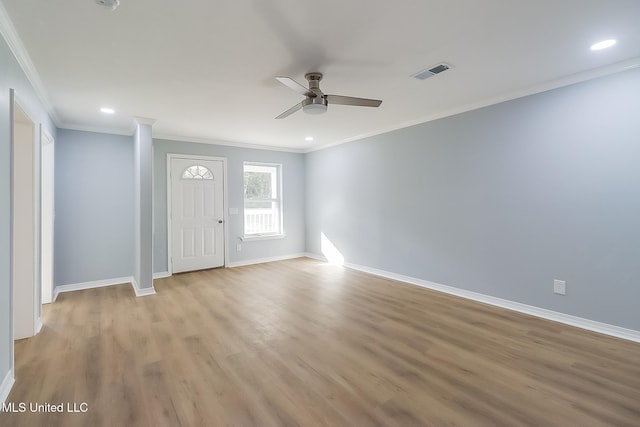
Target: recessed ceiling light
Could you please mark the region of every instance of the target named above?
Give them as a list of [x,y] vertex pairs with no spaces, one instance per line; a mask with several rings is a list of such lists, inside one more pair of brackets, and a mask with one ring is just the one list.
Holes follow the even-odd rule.
[[115,112],[115,110],[111,108],[105,107],[100,108],[100,110],[102,113],[109,114],[114,114]]
[[608,48],[616,44],[616,40],[614,39],[607,39],[609,40],[604,40],[599,42],[592,45],[591,45],[590,49],[594,51]]
[[306,138],[305,136],[305,141],[312,141],[315,139],[311,136],[307,136]]

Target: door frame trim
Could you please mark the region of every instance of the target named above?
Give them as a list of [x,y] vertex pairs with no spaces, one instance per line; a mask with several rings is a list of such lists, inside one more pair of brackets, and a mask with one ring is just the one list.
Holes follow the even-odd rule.
[[193,155],[173,153],[167,153],[167,167],[166,171],[167,185],[167,204],[166,208],[167,220],[167,269],[169,276],[173,274],[172,257],[172,225],[171,212],[172,200],[171,189],[172,185],[171,178],[171,163],[173,159],[205,160],[206,161],[222,161],[223,175],[223,226],[224,268],[228,268],[228,247],[227,243],[228,239],[228,199],[227,195],[228,191],[227,184],[227,157],[199,155]]
[[[13,247],[15,237],[15,220],[14,211],[15,181],[14,177],[15,171],[15,129],[16,107],[20,109],[32,124],[31,146],[32,154],[33,184],[32,189],[33,219],[32,223],[33,231],[33,263],[34,269],[32,277],[33,283],[33,327],[32,336],[38,335],[42,327],[41,312],[42,303],[41,298],[41,283],[40,270],[41,262],[40,223],[41,219],[40,198],[40,181],[41,177],[40,150],[40,123],[34,119],[35,115],[15,89],[10,88],[10,199],[10,262],[11,300],[10,304],[11,310],[11,334],[12,342],[15,342],[15,325],[14,318],[15,312],[14,301],[15,287],[13,266],[15,258]],[[10,358],[14,358],[13,347]]]
[[[53,303],[53,296],[55,287],[53,273],[54,269],[55,215],[55,139],[47,130],[41,122],[39,128],[39,148],[40,152],[39,161],[39,193],[40,223],[39,227],[40,241],[40,287],[41,291],[40,296],[40,320],[42,316],[41,312],[44,299],[42,293],[42,284],[43,280],[42,271],[43,264],[42,259],[42,242],[43,232],[42,221],[43,213],[42,204],[43,182],[43,176],[42,171],[43,165],[42,158],[43,146],[49,144],[52,146],[53,154],[51,175],[52,186],[51,221],[51,247],[49,248],[51,259],[51,291],[49,296],[48,294],[49,303]],[[46,143],[45,139],[49,141]]]

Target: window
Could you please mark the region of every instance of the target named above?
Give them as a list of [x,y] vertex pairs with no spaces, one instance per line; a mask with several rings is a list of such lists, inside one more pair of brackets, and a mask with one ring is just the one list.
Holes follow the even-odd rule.
[[204,166],[198,165],[194,165],[185,169],[182,174],[182,179],[187,179],[208,180],[214,180],[213,175],[209,169]]
[[244,235],[248,237],[270,236],[279,236],[283,234],[282,225],[281,164],[268,164],[244,162]]

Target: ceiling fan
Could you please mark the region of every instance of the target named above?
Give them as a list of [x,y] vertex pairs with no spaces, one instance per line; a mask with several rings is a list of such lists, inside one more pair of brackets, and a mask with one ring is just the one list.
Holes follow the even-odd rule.
[[306,97],[304,100],[276,117],[276,119],[283,119],[301,109],[306,113],[311,114],[320,114],[325,113],[329,104],[371,107],[379,107],[383,101],[379,100],[369,99],[337,95],[331,95],[325,94],[320,90],[319,83],[323,77],[322,73],[313,72],[304,75],[309,84],[308,88],[302,85],[289,77],[275,77],[279,82],[302,95]]

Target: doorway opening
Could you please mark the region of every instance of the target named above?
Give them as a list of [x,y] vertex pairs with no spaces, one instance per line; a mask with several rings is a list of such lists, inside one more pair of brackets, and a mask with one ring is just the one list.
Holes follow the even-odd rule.
[[11,198],[12,205],[11,220],[12,236],[11,240],[12,260],[12,315],[14,340],[32,337],[38,333],[42,326],[41,319],[40,256],[40,220],[39,175],[36,125],[17,99],[13,90],[11,94],[12,122]]

